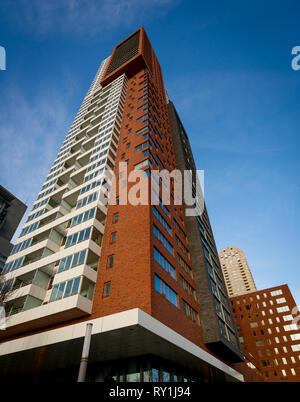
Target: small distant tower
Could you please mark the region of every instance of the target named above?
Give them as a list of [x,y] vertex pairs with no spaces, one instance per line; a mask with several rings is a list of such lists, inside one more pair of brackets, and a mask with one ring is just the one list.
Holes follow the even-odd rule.
[[221,251],[219,256],[228,292],[230,297],[244,294],[258,290],[257,289],[245,256],[242,250],[233,246],[231,246],[226,248]]

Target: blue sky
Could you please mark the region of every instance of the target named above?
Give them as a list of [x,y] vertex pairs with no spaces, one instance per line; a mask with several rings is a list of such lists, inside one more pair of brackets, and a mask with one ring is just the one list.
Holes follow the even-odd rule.
[[0,45],[6,47],[7,71],[0,71],[0,136],[1,142],[0,183],[31,207],[101,60],[109,55],[115,45],[140,26],[144,26],[162,67],[167,90],[177,109],[189,135],[198,169],[205,169],[205,197],[218,249],[231,245],[243,248],[259,289],[287,283],[300,306],[300,279],[298,254],[300,185],[299,178],[299,96],[300,72],[291,69],[291,49],[300,44],[300,5],[299,1],[253,0],[238,1],[122,0],[15,0],[2,0],[0,4]]

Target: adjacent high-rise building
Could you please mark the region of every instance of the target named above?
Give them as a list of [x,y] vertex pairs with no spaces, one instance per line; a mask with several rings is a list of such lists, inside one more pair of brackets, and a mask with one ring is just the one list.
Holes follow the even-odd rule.
[[[6,279],[15,290],[6,302],[7,329],[0,332],[0,377],[42,381],[75,381],[86,324],[92,323],[93,327],[87,379],[91,381],[104,381],[111,378],[117,381],[197,381],[211,382],[243,381],[243,376],[232,365],[244,360],[206,208],[197,195],[197,175],[189,140],[174,106],[166,95],[161,68],[144,30],[140,28],[114,48],[112,55],[102,62],[36,200],[20,235],[4,268]],[[155,170],[171,172],[191,170],[190,183],[198,216],[186,216],[190,205],[175,202],[175,181],[171,180],[170,203],[166,202],[162,194],[168,185],[165,179],[156,175]],[[138,181],[132,180],[132,173],[140,176]],[[139,202],[135,202],[142,194],[146,196]]]
[[[300,382],[300,328],[299,323],[300,317],[293,297],[287,285],[282,285],[275,287],[252,292],[238,296],[232,297],[231,300],[241,343],[245,353],[254,357],[264,382]],[[236,363],[237,370],[243,370],[241,363]]]
[[232,246],[224,249],[220,252],[219,256],[224,277],[228,293],[230,297],[244,294],[250,292],[256,291],[256,287],[251,271],[249,267],[245,256],[242,250],[236,247]]
[[27,208],[27,206],[2,186],[0,184],[0,274],[2,270],[6,261],[12,250],[13,246],[11,241],[22,218]]

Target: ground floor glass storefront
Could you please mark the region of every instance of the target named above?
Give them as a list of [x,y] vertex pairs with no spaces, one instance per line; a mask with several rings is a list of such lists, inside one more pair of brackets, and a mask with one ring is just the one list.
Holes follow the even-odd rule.
[[[86,382],[93,383],[101,382],[111,384],[115,383],[148,382],[189,382],[212,383],[223,383],[231,381],[236,381],[233,377],[229,376],[212,366],[207,364],[202,366],[200,361],[196,368],[190,369],[182,364],[171,362],[154,355],[143,355],[129,358],[103,362],[89,363],[87,369]],[[2,377],[0,372],[0,380],[13,381],[20,383],[75,383],[78,377],[79,363],[75,366],[40,371],[35,367],[27,367],[23,373],[18,375],[9,375]]]
[[87,381],[92,382],[226,382],[225,375],[218,370],[211,366],[205,370],[201,369],[200,365],[197,371],[184,367],[179,364],[175,364],[167,361],[156,356],[146,355],[148,356],[142,356],[109,362],[91,364],[88,369],[87,376]]

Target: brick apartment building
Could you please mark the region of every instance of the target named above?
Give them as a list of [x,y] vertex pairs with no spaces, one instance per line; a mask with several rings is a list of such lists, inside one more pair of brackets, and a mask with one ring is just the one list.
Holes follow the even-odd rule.
[[246,293],[256,291],[255,283],[250,269],[246,258],[242,250],[234,246],[230,246],[222,250],[219,254],[220,261],[225,280],[226,285],[229,296],[241,295]]
[[[296,304],[290,291],[287,285],[282,285],[245,294],[238,296],[231,297],[231,301],[235,317],[240,339],[245,355],[250,353],[258,363],[257,368],[259,368],[263,382],[300,382],[300,329],[294,320],[297,315],[295,312]],[[235,368],[243,370],[243,367],[239,362]],[[247,374],[244,379],[247,381]]]
[[[112,55],[102,62],[28,217],[20,236],[4,268],[6,278],[15,291],[6,302],[7,329],[0,332],[0,377],[28,381],[76,381],[83,339],[87,321],[93,323],[93,327],[87,381],[103,381],[109,377],[117,381],[192,381],[212,382],[243,381],[243,376],[233,365],[243,360],[230,301],[227,292],[206,208],[197,216],[186,216],[187,205],[174,205],[174,182],[171,186],[171,204],[166,206],[162,200],[163,179],[156,180],[152,170],[193,170],[192,191],[196,186],[196,169],[188,137],[173,104],[166,95],[160,65],[142,26],[114,48]],[[148,190],[148,202],[143,205],[131,205],[123,200],[135,187],[126,177],[129,172],[142,172],[141,181]],[[106,169],[112,169],[116,177],[116,204],[108,203],[107,190],[112,192],[113,182]],[[151,205],[150,198],[155,199],[157,205]]]

